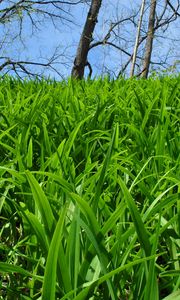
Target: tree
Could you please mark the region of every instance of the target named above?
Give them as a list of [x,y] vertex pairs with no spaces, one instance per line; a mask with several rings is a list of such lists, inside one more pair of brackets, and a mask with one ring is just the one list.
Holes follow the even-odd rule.
[[[149,21],[148,10],[151,6],[148,0],[146,2],[145,9],[141,10],[142,6],[140,8],[139,1],[134,1],[134,7],[130,10],[124,12],[119,5],[120,9],[118,12],[118,8],[114,8],[115,14],[115,19],[106,19],[102,25],[103,29],[107,27],[106,32],[101,38],[94,37],[94,40],[90,43],[89,52],[93,50],[95,54],[96,47],[102,47],[100,52],[106,52],[106,59],[103,63],[105,72],[114,77],[118,77],[124,74],[130,74],[130,64],[133,58],[133,54],[135,53],[134,58],[136,58],[133,63],[133,74],[140,76],[142,72],[142,67],[144,59],[145,48],[148,35],[148,25]],[[179,0],[176,1],[173,5],[166,0],[158,0],[157,5],[154,27],[153,37],[154,45],[156,48],[156,53],[152,54],[150,59],[148,72],[150,70],[156,69],[160,70],[167,69],[177,61],[179,57],[175,55],[173,61],[172,51],[179,48],[180,38],[176,36],[172,38],[169,30],[173,27],[173,24],[178,24],[179,8]],[[158,48],[158,43],[161,44],[166,40],[166,44],[169,38],[170,43],[166,50],[161,47]],[[143,18],[142,26],[138,27],[141,17]],[[113,66],[113,58],[117,58],[114,64]],[[134,47],[135,41],[135,35],[137,38],[136,44]],[[155,34],[156,38],[154,41],[154,35]],[[100,63],[97,67],[100,68]],[[103,60],[97,59],[101,62]],[[107,26],[109,23],[109,29]],[[119,65],[119,71],[117,70]]]
[[[51,75],[58,79],[64,73],[67,77],[71,72],[71,76],[77,78],[83,78],[86,65],[89,69],[89,77],[92,74],[101,75],[108,74],[116,78],[122,75],[127,75],[144,76],[146,70],[145,78],[153,70],[169,69],[175,62],[179,61],[178,50],[180,39],[177,34],[174,38],[170,32],[174,25],[178,26],[178,20],[180,13],[180,0],[156,0],[155,2],[151,0],[136,0],[131,2],[127,1],[124,9],[122,1],[115,0],[111,1],[107,0],[67,0],[62,1],[58,0],[7,0],[4,2],[0,1],[0,67],[1,75],[8,72],[17,74],[18,76]],[[40,52],[36,51],[36,55],[32,56],[32,51],[28,54],[28,49],[29,45],[27,36],[31,31],[32,37],[37,36],[41,38],[41,33],[47,41],[47,46],[42,47]],[[47,39],[46,27],[49,31],[50,25],[53,31],[58,30],[52,47],[50,49],[51,35]],[[156,3],[154,18],[150,23],[150,8],[152,8],[152,3]],[[144,67],[145,61],[145,51],[149,49],[149,60],[146,64],[148,68]],[[70,28],[68,37],[67,41],[65,35],[66,28]],[[151,49],[146,46],[151,37]],[[164,40],[167,46],[164,50],[161,45]],[[78,36],[78,26],[83,29]],[[150,31],[149,28],[153,20],[154,23]],[[28,23],[28,32],[25,33],[24,28],[27,28]],[[77,17],[82,14],[82,18]],[[145,2],[143,10],[143,2]],[[85,21],[81,20],[85,17]],[[169,38],[169,46],[167,44]],[[99,11],[102,12],[99,16]]]
[[145,51],[144,59],[143,64],[143,68],[141,76],[143,78],[147,78],[149,70],[151,58],[152,53],[153,45],[154,34],[155,28],[154,29],[155,21],[156,7],[157,1],[155,0],[151,0],[150,7],[149,19],[148,24],[148,31],[146,40]]
[[138,48],[140,38],[140,34],[141,28],[144,12],[145,4],[145,0],[142,0],[141,8],[140,12],[140,16],[138,26],[136,38],[135,43],[133,55],[132,60],[132,64],[130,73],[130,77],[132,77],[134,74],[136,59]]
[[[42,26],[50,20],[55,27],[60,22],[65,23],[63,22],[69,23],[73,22],[72,18],[68,10],[70,6],[76,5],[82,2],[81,0],[74,1],[46,0],[13,0],[15,1],[8,0],[4,2],[0,1],[0,19],[1,33],[0,48],[0,69],[1,73],[5,74],[14,72],[17,76],[21,76],[21,73],[31,76],[43,76],[42,68],[51,70],[60,76],[62,75],[57,66],[59,60],[65,56],[66,49],[61,50],[57,45],[52,54],[45,58],[41,57],[34,60],[27,58],[21,58],[18,49],[18,55],[14,54],[9,55],[7,49],[9,49],[9,45],[21,43],[24,48],[26,47],[26,41],[23,35],[23,30],[28,21],[31,28],[32,36],[36,32],[41,30]],[[33,67],[39,67],[39,71],[33,71]]]
[[71,74],[74,78],[78,79],[82,79],[84,75],[84,70],[86,65],[87,66],[88,65],[90,69],[90,76],[92,72],[92,71],[89,63],[87,59],[89,50],[90,48],[90,43],[92,42],[94,29],[97,22],[98,16],[99,11],[101,6],[102,0],[92,0],[91,3],[90,8],[88,12],[85,24],[81,35],[76,54]]

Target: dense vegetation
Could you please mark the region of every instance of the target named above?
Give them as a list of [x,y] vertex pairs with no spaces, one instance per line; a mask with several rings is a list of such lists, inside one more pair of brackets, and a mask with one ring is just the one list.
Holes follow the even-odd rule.
[[0,81],[0,208],[1,212],[0,225],[0,299],[40,299],[44,300],[67,299],[83,300],[88,299],[130,299],[135,300],[179,299],[180,273],[179,269],[180,228],[180,77],[143,80],[125,80],[109,81],[108,79],[76,82],[21,81],[10,78]]

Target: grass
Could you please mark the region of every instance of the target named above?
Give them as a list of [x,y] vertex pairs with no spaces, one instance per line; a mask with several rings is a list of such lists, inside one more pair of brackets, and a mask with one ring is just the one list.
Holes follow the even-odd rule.
[[83,300],[87,299],[156,300],[161,299],[165,300],[180,299],[180,269],[179,265],[180,231],[180,77],[143,80],[125,80],[109,81],[108,79],[76,82],[71,81],[58,83],[50,81],[20,81],[8,77],[0,81],[0,222],[1,226],[0,233],[0,299]]

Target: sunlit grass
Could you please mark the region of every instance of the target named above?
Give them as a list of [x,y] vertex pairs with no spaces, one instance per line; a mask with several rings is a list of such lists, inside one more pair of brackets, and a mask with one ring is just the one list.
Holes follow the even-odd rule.
[[179,260],[180,238],[180,130],[180,78],[171,78],[140,80],[125,80],[109,81],[108,79],[76,82],[18,81],[11,78],[4,79],[0,84],[0,206],[1,213],[0,246],[1,257],[0,268],[0,299],[40,299],[44,300],[67,299],[83,300],[88,299],[128,299],[133,300],[180,299],[180,273]]

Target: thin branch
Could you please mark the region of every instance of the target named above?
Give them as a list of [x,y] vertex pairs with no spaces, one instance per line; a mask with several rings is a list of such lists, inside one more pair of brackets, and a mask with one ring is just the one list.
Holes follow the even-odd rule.
[[176,9],[174,7],[170,2],[171,1],[167,0],[167,3],[173,11],[175,15],[180,16],[180,13],[179,15],[178,10],[180,6],[180,2],[178,0],[178,5]]

